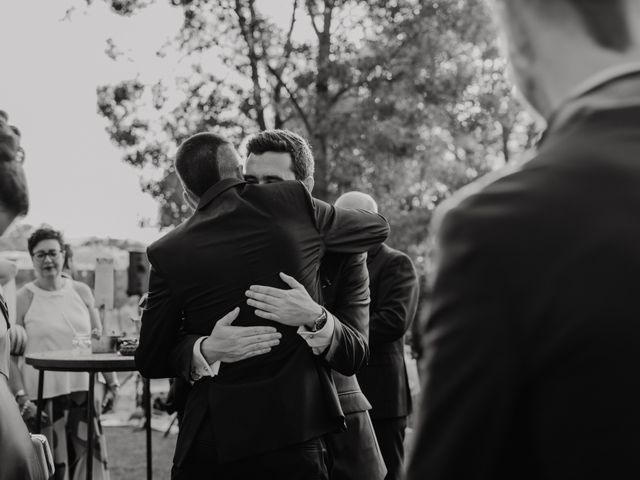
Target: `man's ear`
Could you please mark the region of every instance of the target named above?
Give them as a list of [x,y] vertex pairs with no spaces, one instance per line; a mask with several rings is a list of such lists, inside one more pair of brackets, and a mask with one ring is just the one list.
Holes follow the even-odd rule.
[[239,164],[236,169],[236,174],[238,179],[243,180],[244,180],[244,174],[243,172],[244,168],[242,164]]
[[310,193],[312,192],[315,184],[314,178],[311,176],[309,176],[302,181],[305,186]]

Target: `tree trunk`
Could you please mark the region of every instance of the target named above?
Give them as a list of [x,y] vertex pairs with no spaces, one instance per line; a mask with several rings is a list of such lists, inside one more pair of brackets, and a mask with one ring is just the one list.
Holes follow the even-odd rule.
[[511,133],[511,128],[506,126],[504,123],[501,123],[502,131],[502,143],[504,159],[506,164],[508,164],[510,160],[509,141]]
[[325,133],[320,135],[314,135],[312,140],[313,146],[313,152],[315,163],[315,172],[314,174],[315,184],[313,193],[316,198],[327,201],[328,199],[328,166],[329,162],[328,141]]
[[323,25],[322,31],[318,31],[318,47],[317,64],[318,72],[315,85],[316,93],[316,99],[314,121],[314,132],[309,132],[313,137],[314,141],[315,177],[314,195],[325,201],[328,197],[328,176],[329,154],[328,129],[326,123],[330,104],[329,91],[331,38],[331,28],[334,0],[324,0],[324,11],[322,15]]

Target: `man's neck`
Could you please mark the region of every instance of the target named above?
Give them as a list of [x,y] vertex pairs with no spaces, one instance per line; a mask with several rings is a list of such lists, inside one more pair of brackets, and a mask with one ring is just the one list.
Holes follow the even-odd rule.
[[622,65],[603,71],[582,82],[572,93],[556,110],[549,119],[548,130],[555,131],[560,129],[580,111],[591,110],[599,110],[640,105],[640,62]]

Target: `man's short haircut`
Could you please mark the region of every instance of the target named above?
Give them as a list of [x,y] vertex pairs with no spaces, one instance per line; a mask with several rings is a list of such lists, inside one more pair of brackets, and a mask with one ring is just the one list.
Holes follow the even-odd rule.
[[179,146],[175,160],[175,169],[183,185],[192,193],[200,197],[210,188],[222,179],[236,176],[238,163],[234,155],[235,151],[232,143],[222,136],[212,133],[197,133],[186,140]]
[[251,154],[258,155],[268,152],[289,153],[292,159],[292,170],[297,180],[303,180],[314,175],[314,161],[311,149],[308,143],[302,136],[287,130],[279,130],[275,129],[261,132],[251,137],[248,141],[246,147],[247,151],[247,155]]
[[33,255],[35,247],[42,241],[47,240],[56,240],[60,245],[61,252],[65,252],[65,242],[62,233],[50,227],[42,227],[34,231],[28,239],[28,250],[31,256]]
[[632,44],[631,30],[626,13],[625,0],[536,0],[539,7],[545,9],[550,17],[557,13],[557,8],[562,8],[564,3],[577,11],[587,31],[598,45],[614,51],[626,51]]

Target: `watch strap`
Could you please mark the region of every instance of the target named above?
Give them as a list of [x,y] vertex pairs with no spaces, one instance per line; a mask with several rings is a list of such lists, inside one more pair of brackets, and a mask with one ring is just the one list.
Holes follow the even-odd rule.
[[312,332],[316,332],[320,330],[326,325],[328,317],[328,314],[325,308],[321,306],[322,310],[322,311],[319,316],[315,319],[313,329],[312,327]]

